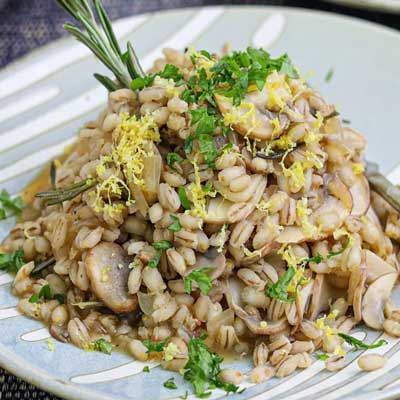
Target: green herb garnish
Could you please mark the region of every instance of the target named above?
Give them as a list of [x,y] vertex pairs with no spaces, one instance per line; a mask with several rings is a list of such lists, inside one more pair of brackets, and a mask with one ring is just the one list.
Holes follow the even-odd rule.
[[20,215],[25,205],[21,197],[17,197],[12,199],[10,195],[5,189],[0,191],[0,220],[3,220],[9,217],[13,216]]
[[382,339],[369,345],[360,340],[353,337],[349,335],[347,335],[343,333],[338,333],[338,335],[342,338],[349,344],[353,346],[354,348],[353,350],[355,351],[363,349],[372,349],[380,347],[387,344],[388,343],[386,340]]
[[325,82],[328,82],[326,83],[330,82],[333,76],[334,72],[333,68],[330,68],[326,74],[325,77]]
[[147,339],[146,339],[142,342],[147,349],[147,353],[156,352],[162,352],[164,349],[167,343],[167,340],[162,341],[158,341],[158,342]]
[[184,379],[188,381],[192,384],[197,397],[204,398],[211,394],[210,390],[216,388],[220,388],[228,392],[236,393],[239,391],[239,387],[235,385],[223,383],[218,377],[221,370],[221,365],[223,358],[216,354],[210,351],[201,338],[194,338],[189,341],[188,347],[189,351],[189,359],[184,369]]
[[32,303],[36,303],[41,299],[47,300],[51,300],[53,297],[52,295],[50,286],[47,284],[43,286],[42,286],[38,294],[34,294],[30,297],[29,302]]
[[169,225],[168,230],[169,230],[173,232],[179,232],[182,228],[182,227],[177,216],[171,215],[170,218],[174,221]]
[[51,191],[39,192],[35,194],[35,197],[41,198],[45,200],[46,205],[52,205],[59,204],[67,200],[71,200],[72,199],[96,185],[96,180],[89,178],[84,180],[83,180],[72,185],[68,187],[58,189]]
[[146,367],[143,367],[142,371],[146,373],[149,373],[150,371],[150,370],[149,366],[144,366]]
[[168,79],[172,79],[178,85],[183,84],[183,75],[179,72],[179,68],[174,65],[170,64],[166,64],[163,70],[152,75],[148,75],[139,77],[133,79],[130,86],[133,91],[142,89],[149,86],[153,83],[156,76],[160,76],[161,78]]
[[325,361],[325,360],[329,359],[329,355],[326,353],[316,353],[315,356],[317,360]]
[[291,78],[298,78],[298,74],[289,57],[285,54],[275,59],[271,58],[270,54],[264,50],[248,47],[246,51],[239,52],[235,52],[220,59],[211,69],[213,73],[212,78],[216,88],[216,92],[228,97],[231,97],[234,105],[238,106],[246,94],[249,86],[253,84],[260,90],[264,87],[267,76],[274,70],[284,73]]
[[24,253],[22,249],[20,249],[12,253],[0,253],[0,270],[2,270],[11,273],[17,273],[20,268],[25,264],[24,255]]
[[187,210],[191,208],[191,203],[188,198],[186,192],[185,188],[182,186],[180,186],[178,190],[178,193],[181,204],[185,210]]
[[173,377],[169,378],[167,381],[166,380],[163,384],[164,387],[168,389],[173,390],[177,389],[177,386],[175,382]]
[[189,395],[189,392],[187,391],[185,391],[185,394],[178,397],[182,400],[187,400]]
[[111,343],[102,338],[97,340],[93,343],[93,350],[101,352],[106,354],[111,355],[113,347]]
[[184,279],[184,289],[185,293],[190,294],[192,291],[192,281],[196,282],[200,290],[203,295],[208,295],[209,292],[212,286],[212,282],[210,278],[207,273],[211,268],[200,268],[202,269],[197,269],[190,272]]
[[161,258],[162,252],[172,247],[172,243],[166,240],[162,240],[158,242],[154,242],[152,245],[157,251],[154,257],[148,262],[148,266],[152,268],[156,268],[157,267],[159,263]]
[[[94,10],[92,10],[87,0],[57,0],[57,3],[67,11],[75,20],[78,24],[77,26],[69,23],[64,24],[64,28],[78,40],[88,47],[96,56],[115,76],[118,82],[117,86],[110,78],[97,74],[96,78],[109,89],[113,90],[117,87],[130,87],[132,79],[145,76],[130,42],[127,45],[127,53],[122,53],[114,32],[110,21],[104,8],[99,0],[94,0]],[[81,31],[80,27],[84,28]]]
[[167,155],[166,159],[167,165],[173,169],[175,169],[175,163],[180,163],[184,160],[183,159],[178,153],[173,152],[169,152]]
[[281,275],[276,283],[270,284],[267,288],[266,293],[269,297],[278,299],[284,302],[292,302],[295,300],[289,296],[287,291],[288,287],[296,272],[294,267],[289,266],[285,273]]

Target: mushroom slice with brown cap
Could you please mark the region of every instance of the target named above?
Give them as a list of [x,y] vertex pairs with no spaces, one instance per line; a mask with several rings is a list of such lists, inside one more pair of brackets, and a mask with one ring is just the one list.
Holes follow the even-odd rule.
[[[234,106],[231,98],[216,94],[215,99],[218,107],[222,115],[227,119],[228,116],[233,116],[232,125],[237,132],[242,135],[253,139],[266,140],[271,139],[274,128],[268,115],[259,108],[260,105],[258,100],[248,94],[244,99],[239,106]],[[264,93],[260,92],[260,96]]]
[[369,284],[374,281],[382,275],[396,272],[395,268],[390,264],[385,261],[370,250],[363,250],[365,261],[367,273],[367,283]]
[[101,242],[89,251],[85,261],[86,270],[91,283],[92,290],[101,301],[114,312],[119,313],[134,311],[138,306],[137,296],[129,295],[128,291],[129,263],[122,247],[115,243]]
[[385,302],[389,297],[398,277],[398,273],[390,273],[381,276],[374,281],[368,288],[364,295],[362,303],[362,318],[368,327],[378,330],[382,330],[383,326],[382,325],[384,321],[384,315],[383,311]]
[[360,216],[364,215],[367,211],[369,207],[370,203],[370,191],[369,184],[367,178],[361,174],[357,176],[357,177],[354,183],[349,189],[353,199],[353,207],[350,215],[356,216]]

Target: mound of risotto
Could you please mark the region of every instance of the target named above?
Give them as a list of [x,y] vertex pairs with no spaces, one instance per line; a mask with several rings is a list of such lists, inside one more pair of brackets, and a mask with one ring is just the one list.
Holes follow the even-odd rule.
[[[118,346],[140,361],[158,360],[165,369],[180,372],[193,386],[196,395],[202,396],[215,387],[236,393],[245,375],[232,369],[222,369],[219,352],[253,356],[254,366],[248,377],[254,384],[275,377],[284,377],[311,365],[314,350],[331,371],[344,367],[347,350],[382,346],[386,342],[364,343],[349,334],[352,328],[362,322],[371,328],[400,337],[400,312],[389,298],[398,277],[397,244],[400,238],[398,211],[371,189],[365,173],[364,149],[367,143],[361,134],[343,124],[338,111],[306,83],[287,55],[273,59],[265,50],[255,48],[218,55],[190,49],[183,52],[167,49],[148,74],[144,74],[129,43],[127,53],[122,53],[111,36],[107,51],[121,55],[113,70],[116,79],[95,75],[109,89],[108,104],[95,121],[89,122],[80,130],[78,140],[46,170],[47,176],[2,245],[1,268],[16,272],[12,292],[20,298],[18,308],[22,313],[45,322],[54,338],[86,349],[109,353]],[[383,356],[358,363],[362,369],[371,370],[385,365]],[[59,2],[78,19],[91,17]]]

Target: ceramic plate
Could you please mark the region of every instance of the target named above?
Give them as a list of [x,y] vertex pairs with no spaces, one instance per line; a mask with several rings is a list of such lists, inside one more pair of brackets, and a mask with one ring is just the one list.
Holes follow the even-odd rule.
[[[336,104],[344,117],[367,136],[369,143],[368,158],[379,163],[384,172],[390,172],[399,160],[398,112],[400,87],[398,67],[400,63],[400,34],[370,23],[325,13],[274,7],[213,7],[182,10],[136,16],[117,21],[115,27],[120,40],[130,39],[135,46],[144,66],[148,68],[164,47],[182,48],[189,46],[218,51],[227,40],[237,49],[250,45],[267,47],[273,54],[288,52],[311,82]],[[81,125],[96,115],[105,102],[106,92],[92,77],[93,72],[105,72],[82,46],[69,38],[39,50],[0,73],[0,186],[16,194],[36,175],[46,161],[58,154],[70,142]],[[52,353],[47,348],[48,331],[39,322],[20,316],[15,307],[17,300],[10,293],[11,276],[4,274],[0,277],[0,365],[33,384],[68,399],[95,400],[165,400],[180,396],[189,388],[180,377],[176,378],[179,389],[171,392],[160,384],[173,375],[152,364],[151,373],[142,373],[143,365],[122,354],[107,355],[82,351],[69,345],[57,343]],[[322,361],[317,361],[308,369],[300,371],[286,380],[274,380],[258,385],[246,384],[247,390],[231,399],[282,399],[288,400],[394,398],[400,391],[400,342],[387,337],[388,344],[373,351],[389,356],[389,361],[384,368],[368,374],[360,372],[355,360],[359,353],[350,353],[346,367],[338,373],[324,372]],[[359,328],[355,334],[371,343],[383,334]],[[251,367],[251,360],[234,361],[235,367],[247,372]],[[12,225],[12,221],[2,222],[0,231],[3,238]],[[223,397],[224,393],[215,390],[211,399]],[[334,72],[328,83],[324,78],[330,69]],[[398,173],[394,169],[390,176],[395,180]]]
[[345,5],[356,7],[372,9],[388,12],[396,12],[396,13],[400,12],[400,0],[326,0],[328,1]]

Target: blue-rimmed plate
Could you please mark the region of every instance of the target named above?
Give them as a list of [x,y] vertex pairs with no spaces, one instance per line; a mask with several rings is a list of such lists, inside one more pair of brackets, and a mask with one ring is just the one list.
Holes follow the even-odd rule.
[[[336,103],[343,116],[368,137],[368,158],[379,163],[384,173],[393,170],[399,159],[398,116],[400,85],[399,73],[400,57],[400,36],[397,32],[369,23],[325,13],[274,7],[212,7],[197,9],[189,9],[136,16],[115,22],[116,32],[122,40],[129,38],[134,44],[146,69],[160,55],[163,47],[183,48],[189,45],[217,52],[225,42],[230,42],[233,48],[243,48],[249,44],[266,47],[274,54],[288,52],[314,86],[322,91],[328,99]],[[106,100],[106,93],[91,76],[93,72],[102,72],[102,68],[82,46],[68,38],[35,52],[0,73],[0,186],[17,194],[38,172],[45,162],[61,152],[84,122],[94,117]],[[11,276],[4,274],[0,277],[0,365],[36,385],[68,399],[101,400],[171,399],[183,394],[188,387],[180,377],[175,378],[179,389],[172,392],[161,385],[172,374],[154,365],[150,373],[142,373],[143,365],[122,354],[87,353],[69,345],[57,343],[52,353],[47,346],[48,331],[38,322],[20,316],[15,308],[17,301],[10,293]],[[368,374],[360,372],[355,360],[359,353],[351,353],[344,369],[336,373],[325,372],[322,361],[315,361],[311,367],[283,380],[274,380],[258,385],[245,384],[248,388],[244,393],[231,397],[239,399],[339,399],[396,398],[400,393],[400,342],[387,337],[388,344],[373,351],[388,355],[389,361],[384,368]],[[382,333],[360,330],[354,334],[368,341],[375,341]],[[234,362],[236,368],[247,371],[252,367],[249,359]],[[12,220],[0,225],[2,238],[12,225]],[[211,399],[223,397],[224,393],[215,390]],[[332,78],[326,83],[325,78],[329,70]],[[390,176],[396,180],[398,175],[395,169]]]

